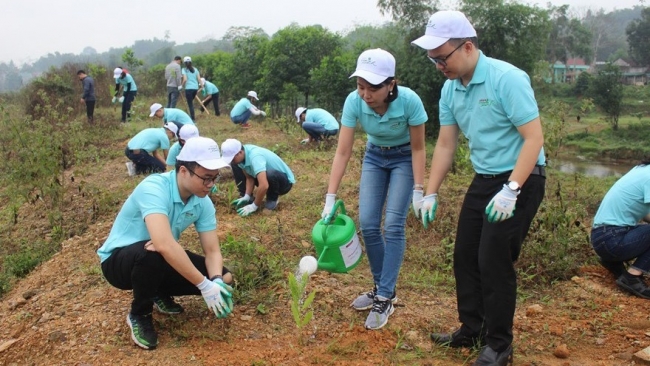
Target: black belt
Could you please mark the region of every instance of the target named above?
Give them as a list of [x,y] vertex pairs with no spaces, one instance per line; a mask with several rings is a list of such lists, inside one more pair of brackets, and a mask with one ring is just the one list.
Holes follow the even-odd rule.
[[405,147],[410,145],[410,142],[404,144],[396,146],[380,146],[370,143],[371,147],[378,148],[382,150],[388,150],[400,148]]
[[[536,175],[544,177],[546,177],[545,170],[545,166],[536,165],[535,166],[530,174],[531,175]],[[502,177],[510,175],[513,171],[509,171],[507,172],[496,174],[477,174],[483,178],[489,179]]]

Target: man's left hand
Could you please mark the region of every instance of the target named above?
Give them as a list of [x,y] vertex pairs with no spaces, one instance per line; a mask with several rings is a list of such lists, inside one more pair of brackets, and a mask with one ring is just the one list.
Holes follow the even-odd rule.
[[241,217],[245,217],[248,216],[256,211],[257,211],[258,207],[254,202],[241,208],[237,210],[237,212]]
[[485,212],[490,223],[494,223],[504,221],[514,216],[514,213],[518,192],[512,190],[504,183],[502,190],[494,196],[487,206]]

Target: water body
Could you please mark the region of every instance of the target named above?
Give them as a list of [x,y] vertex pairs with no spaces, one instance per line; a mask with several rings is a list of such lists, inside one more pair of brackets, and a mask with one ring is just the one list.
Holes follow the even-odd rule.
[[559,156],[553,159],[549,159],[548,166],[565,173],[573,174],[576,173],[580,173],[588,176],[601,177],[607,177],[612,176],[619,177],[623,175],[637,164],[627,161],[623,162],[609,161],[600,161],[588,159],[579,155],[571,156],[565,155],[567,156]]

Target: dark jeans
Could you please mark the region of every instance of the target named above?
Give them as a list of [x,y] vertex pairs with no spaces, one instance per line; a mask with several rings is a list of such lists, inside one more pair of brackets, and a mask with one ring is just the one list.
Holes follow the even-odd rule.
[[127,114],[128,114],[130,118],[130,111],[132,103],[135,98],[137,94],[137,91],[129,91],[131,92],[127,92],[123,93],[124,101],[123,99],[122,108],[121,122],[126,122],[127,120]]
[[631,266],[647,274],[650,269],[650,225],[646,224],[632,226],[620,226],[606,225],[598,227],[592,229],[591,236],[591,243],[596,253],[605,261],[615,261],[620,262],[635,259],[634,264]]
[[[269,187],[266,194],[266,201],[277,201],[280,195],[286,195],[291,189],[293,184],[289,182],[286,174],[280,171],[270,169],[266,171]],[[231,163],[232,172],[240,195],[241,196],[245,195],[246,191],[246,177],[242,169],[237,164]],[[258,186],[258,181],[255,177],[255,186]]]
[[509,177],[509,172],[489,179],[477,174],[468,189],[461,208],[454,251],[454,272],[456,279],[456,284],[459,319],[462,324],[461,333],[468,335],[486,335],[487,344],[495,351],[500,352],[506,349],[513,341],[512,329],[516,302],[517,281],[513,263],[518,259],[522,245],[535,215],[544,196],[545,188],[545,177],[538,175],[531,175],[523,186],[517,200],[513,217],[499,223],[488,223],[485,209],[489,202],[500,190]]
[[167,108],[176,108],[177,102],[180,95],[179,91],[177,87],[169,87],[168,85],[167,90],[168,101],[166,107]]
[[[219,103],[219,93],[214,93],[216,94],[212,94],[206,98],[203,102],[203,106],[207,107],[210,102],[213,102],[214,107],[216,116],[220,116]],[[201,111],[203,111],[203,109],[201,106]]]
[[194,99],[197,94],[198,90],[195,89],[191,90],[187,90],[186,88],[185,93],[188,107],[188,111],[192,120],[194,121],[195,119],[195,115],[193,103]]
[[86,107],[87,118],[89,123],[92,123],[94,119],[93,114],[94,116],[95,100],[92,101],[85,101]]
[[130,159],[135,165],[136,169],[136,174],[151,173],[163,173],[166,169],[166,165],[162,163],[159,159],[149,154],[146,150],[140,149],[139,153],[135,153],[126,146],[125,153],[126,157]]
[[[154,308],[152,298],[158,296],[169,296],[200,295],[201,293],[196,286],[188,281],[169,265],[162,255],[157,252],[147,250],[143,247],[149,240],[145,240],[117,249],[101,264],[103,275],[112,286],[124,290],[133,290],[133,299],[131,307],[131,314],[142,315],[150,314]],[[204,257],[186,250],[188,256],[195,267],[205,276],[209,278]],[[223,274],[230,273],[224,266]]]

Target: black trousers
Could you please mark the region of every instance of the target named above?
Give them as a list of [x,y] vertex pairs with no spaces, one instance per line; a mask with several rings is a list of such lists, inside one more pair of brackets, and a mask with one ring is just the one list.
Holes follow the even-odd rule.
[[194,107],[193,103],[198,91],[197,89],[193,89],[189,90],[187,89],[186,88],[185,93],[188,109],[188,111],[192,120],[195,121],[195,114]]
[[91,101],[85,101],[86,107],[87,118],[90,123],[94,122],[93,121],[93,119],[95,104],[95,100]]
[[[116,249],[101,265],[104,276],[111,285],[122,290],[133,290],[133,299],[131,307],[131,314],[142,315],[150,314],[153,309],[153,298],[157,296],[169,296],[200,295],[201,293],[196,286],[188,281],[169,265],[160,253],[147,250],[143,247],[149,240],[145,240],[128,246]],[[196,268],[204,275],[208,277],[207,269],[204,257],[186,250],[188,256]],[[224,266],[223,274],[230,273]]]
[[501,189],[509,177],[509,173],[490,178],[480,175],[476,175],[466,193],[459,217],[454,252],[454,272],[456,279],[457,301],[462,334],[474,336],[484,335],[489,346],[497,352],[505,350],[513,341],[512,328],[516,302],[517,281],[513,263],[518,259],[522,245],[535,215],[544,196],[545,188],[545,177],[538,175],[531,175],[523,186],[517,200],[513,217],[498,223],[488,223],[485,209],[489,202]]
[[[219,93],[214,93],[216,94],[212,94],[207,98],[203,101],[203,106],[207,107],[210,102],[212,102],[214,106],[215,114],[216,116],[220,116],[219,103]],[[203,111],[203,107],[201,107],[201,111]]]
[[121,122],[126,122],[127,120],[127,113],[130,117],[130,111],[132,103],[137,95],[137,91],[129,91],[131,92],[127,92],[123,93],[124,101],[123,99],[122,105],[121,118]]
[[[289,182],[286,174],[280,171],[270,169],[266,171],[269,187],[266,194],[266,201],[277,201],[279,196],[287,194],[291,189],[293,184]],[[231,166],[233,174],[240,196],[243,196],[246,192],[246,177],[242,169],[237,164],[231,163]],[[258,186],[258,181],[255,177],[255,186]]]

